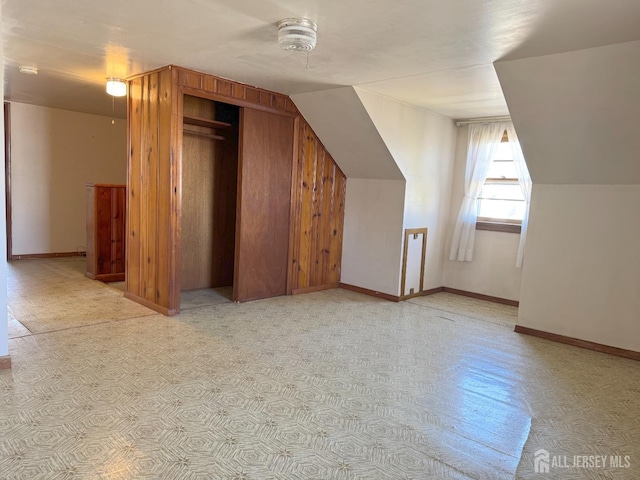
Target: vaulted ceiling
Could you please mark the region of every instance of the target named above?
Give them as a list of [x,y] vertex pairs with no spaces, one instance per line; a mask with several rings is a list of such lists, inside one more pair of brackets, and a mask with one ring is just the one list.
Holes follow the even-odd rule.
[[[349,85],[360,86],[395,99],[456,118],[507,114],[507,107],[492,63],[497,60],[537,56],[640,39],[640,2],[636,0],[407,0],[308,0],[152,0],[84,0],[2,0],[2,10],[5,80],[5,97],[9,100],[101,114],[124,116],[125,100],[112,98],[103,93],[106,76],[125,77],[172,63],[288,94],[296,94]],[[318,23],[318,46],[310,55],[284,52],[277,45],[277,21],[289,16],[307,16]],[[40,69],[36,77],[18,73],[18,65],[34,65]]]

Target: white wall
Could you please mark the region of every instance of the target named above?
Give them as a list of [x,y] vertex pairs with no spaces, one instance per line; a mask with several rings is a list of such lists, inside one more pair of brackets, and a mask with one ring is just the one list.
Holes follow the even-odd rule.
[[[446,230],[448,219],[456,134],[456,128],[453,120],[448,117],[396,101],[362,88],[355,88],[357,94],[406,180],[405,196],[402,229],[427,227],[428,231],[424,281],[424,290],[442,286]],[[407,264],[408,271],[412,269],[412,265]],[[420,269],[418,256],[417,270]]]
[[534,185],[530,216],[530,226],[527,242],[527,257],[524,268],[518,325],[640,352],[640,234],[640,217],[637,212],[640,201],[640,186],[598,185]]
[[[0,357],[9,355],[8,336],[7,286],[6,242],[6,226],[5,203],[5,182],[0,181]],[[0,68],[0,97],[4,99],[4,69]],[[4,135],[0,135],[0,151],[4,161]],[[0,115],[0,132],[4,132],[4,115]],[[3,45],[0,41],[0,64],[3,60]],[[0,6],[0,25],[2,20],[1,4]]]
[[540,184],[640,184],[640,167],[638,143],[640,124],[638,93],[638,79],[640,75],[640,41],[632,42],[538,57],[499,62],[495,65],[529,168],[533,182]]
[[370,118],[354,88],[349,86],[294,95],[292,99],[306,120],[348,178],[402,180],[403,176]]
[[11,103],[12,181],[13,254],[72,252],[86,248],[86,228],[85,183],[126,183],[126,121],[118,118],[115,125],[110,124],[112,118],[19,103]]
[[526,253],[523,269],[518,323],[526,327],[640,352],[640,218],[637,213],[640,202],[640,161],[638,99],[638,78],[640,74],[640,41],[537,57],[498,62],[495,66],[534,181]]
[[451,241],[455,224],[464,193],[464,185],[468,138],[468,127],[458,127],[456,153],[453,174],[453,181],[446,239],[446,256],[444,262],[443,284],[447,287],[518,301],[521,283],[522,269],[516,268],[517,252],[520,238],[520,234],[486,231],[476,231],[474,258],[473,262],[461,262],[448,260]]
[[402,227],[405,192],[405,182],[400,180],[379,180],[348,178],[345,211],[341,282],[392,295],[398,295],[398,284],[400,277],[400,258],[402,247]]

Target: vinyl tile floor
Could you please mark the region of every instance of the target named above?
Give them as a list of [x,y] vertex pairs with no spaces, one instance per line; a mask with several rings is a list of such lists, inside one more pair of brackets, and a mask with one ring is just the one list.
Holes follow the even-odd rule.
[[517,309],[447,294],[418,298],[397,304],[340,289],[238,304],[230,302],[228,289],[185,292],[181,314],[168,319],[123,298],[120,289],[84,278],[80,259],[20,260],[9,265],[9,294],[12,370],[0,371],[0,479],[217,479],[240,480],[295,479],[431,479],[640,478],[640,363],[513,333]]

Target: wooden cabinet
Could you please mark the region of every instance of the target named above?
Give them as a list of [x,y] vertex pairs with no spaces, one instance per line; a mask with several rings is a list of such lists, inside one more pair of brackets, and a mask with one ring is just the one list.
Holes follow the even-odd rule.
[[339,284],[346,178],[287,96],[179,67],[170,66],[130,78],[128,93],[128,155],[126,297],[170,316],[180,311],[180,292],[185,289],[206,288],[233,284],[233,300],[242,301],[334,287]]
[[87,212],[87,224],[86,277],[107,282],[121,281],[125,280],[125,243],[126,233],[125,226],[126,204],[126,185],[86,184]]

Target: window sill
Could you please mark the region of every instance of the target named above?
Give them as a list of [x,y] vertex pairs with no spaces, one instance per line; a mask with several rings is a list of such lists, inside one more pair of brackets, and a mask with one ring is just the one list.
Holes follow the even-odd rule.
[[494,231],[499,232],[510,233],[514,233],[521,234],[521,225],[517,224],[502,223],[484,222],[478,221],[476,224],[476,230]]

